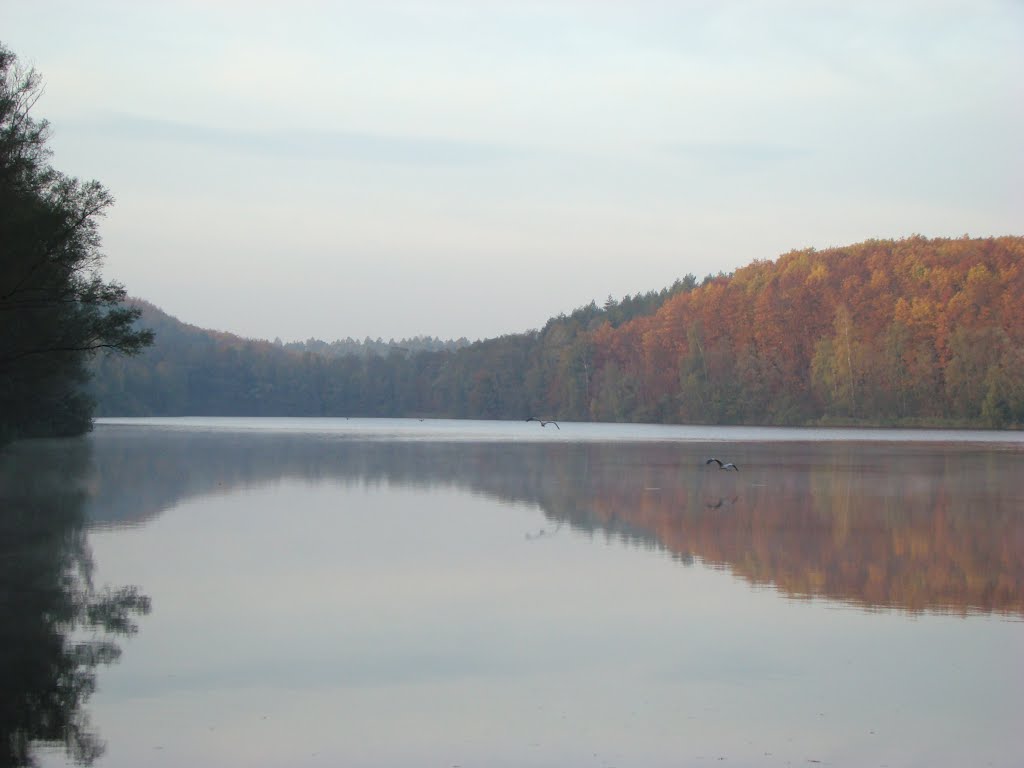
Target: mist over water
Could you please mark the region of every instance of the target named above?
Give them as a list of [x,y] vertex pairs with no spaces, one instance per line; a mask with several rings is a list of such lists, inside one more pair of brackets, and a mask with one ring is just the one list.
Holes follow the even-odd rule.
[[[136,585],[153,603],[116,663],[98,670],[98,691],[80,705],[107,746],[96,765],[703,765],[723,758],[731,765],[908,765],[1017,764],[1024,758],[1015,727],[1024,711],[1019,650],[1024,639],[1024,443],[1016,435],[911,433],[912,441],[888,431],[837,442],[832,431],[699,429],[563,424],[557,432],[536,423],[250,419],[104,423],[86,440],[30,444],[32,471],[71,466],[67,456],[88,447],[66,481],[84,490],[81,505],[97,584]],[[711,455],[740,465],[738,474],[704,464]],[[43,750],[44,764],[62,764],[64,752]]]

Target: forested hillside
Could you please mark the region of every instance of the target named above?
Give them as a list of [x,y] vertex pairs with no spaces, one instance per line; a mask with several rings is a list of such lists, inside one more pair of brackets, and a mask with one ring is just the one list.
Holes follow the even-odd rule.
[[136,360],[116,355],[99,356],[94,363],[92,387],[99,415],[188,414],[217,415],[317,415],[326,413],[357,412],[374,407],[361,390],[371,390],[411,356],[427,350],[453,350],[470,343],[466,340],[446,341],[424,337],[385,342],[379,339],[358,342],[348,339],[329,344],[316,339],[288,344],[243,338],[233,334],[199,328],[176,319],[148,302],[133,299],[130,304],[141,313],[139,325],[153,330],[159,342]]
[[845,248],[791,252],[772,262],[757,262],[668,302],[655,314],[615,329],[603,327],[592,336],[596,418],[721,423],[802,423],[819,419],[891,423],[908,420],[955,421],[995,426],[1024,423],[1024,238],[931,240],[915,237],[897,241],[871,241]]
[[157,345],[137,359],[108,356],[97,361],[96,391],[100,415],[333,415],[519,418],[534,414],[570,420],[775,424],[844,423],[1010,426],[1024,424],[1024,237],[937,239],[914,237],[896,241],[871,241],[843,248],[797,251],[697,283],[692,275],[664,290],[585,307],[548,321],[543,329],[469,344],[415,351],[405,342],[328,355],[191,328],[147,306],[141,323],[157,332]]
[[424,338],[395,341],[275,343],[201,329],[181,322],[144,301],[132,301],[142,313],[139,324],[156,332],[157,344],[136,359],[107,354],[94,361],[92,388],[98,415],[332,415],[518,418],[537,410],[579,419],[589,418],[590,333],[602,324],[617,326],[655,310],[670,296],[693,289],[697,281],[690,276],[669,288],[582,307],[571,314],[549,320],[543,329],[473,343]]

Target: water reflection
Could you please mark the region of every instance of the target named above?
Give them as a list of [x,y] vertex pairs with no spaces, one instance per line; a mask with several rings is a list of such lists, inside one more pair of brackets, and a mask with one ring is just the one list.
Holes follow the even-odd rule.
[[[699,561],[727,569],[751,583],[769,585],[794,598],[824,598],[871,608],[895,608],[908,611],[979,612],[1024,615],[1024,476],[1019,472],[1021,452],[1004,447],[943,443],[800,443],[570,444],[371,442],[335,439],[328,435],[227,434],[107,427],[94,435],[97,471],[87,513],[96,525],[136,525],[189,497],[293,478],[369,486],[385,483],[418,488],[455,487],[507,502],[537,505],[551,521],[548,528],[523,532],[528,540],[551,535],[562,526],[638,546],[664,550],[683,563]],[[712,450],[744,467],[742,473],[723,473],[703,463]]]
[[132,617],[149,612],[149,600],[134,587],[97,589],[92,581],[93,564],[85,538],[84,502],[88,494],[87,481],[90,465],[89,444],[83,440],[26,443],[7,449],[0,459],[0,765],[34,765],[32,744],[39,742],[63,743],[69,758],[80,764],[92,764],[104,751],[103,741],[91,727],[83,706],[95,688],[96,667],[117,661],[121,651],[113,639],[135,633],[137,627]]

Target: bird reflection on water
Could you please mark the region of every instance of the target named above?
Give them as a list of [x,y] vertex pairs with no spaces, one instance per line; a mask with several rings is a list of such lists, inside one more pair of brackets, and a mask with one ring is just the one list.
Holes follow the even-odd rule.
[[525,534],[525,539],[531,541],[546,537],[552,536],[560,530],[564,522],[565,521],[560,521],[552,528],[542,528],[531,534],[529,532]]

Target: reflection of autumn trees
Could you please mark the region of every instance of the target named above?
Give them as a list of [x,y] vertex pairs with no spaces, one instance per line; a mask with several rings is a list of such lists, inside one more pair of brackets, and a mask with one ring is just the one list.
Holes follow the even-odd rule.
[[88,465],[87,445],[78,440],[21,444],[0,458],[0,765],[35,765],[31,748],[34,742],[62,743],[75,763],[90,764],[103,753],[104,745],[90,726],[84,704],[95,688],[96,667],[116,661],[121,651],[112,639],[136,632],[132,616],[149,611],[149,599],[132,587],[115,590],[95,588],[92,582],[92,560],[86,543],[82,505],[86,492],[83,481]]
[[[634,498],[612,480],[587,504],[597,525],[610,521],[650,535],[669,552],[726,568],[754,584],[772,585],[791,596],[828,598],[873,607],[896,607],[908,610],[984,611],[1024,614],[1024,490],[1003,457],[993,454],[966,481],[953,457],[918,457],[904,463],[906,474],[884,472],[876,461],[857,466],[858,456],[838,457],[829,466],[798,469],[784,475],[754,475],[765,483],[722,482],[721,477],[699,478],[695,487]],[[1005,492],[992,494],[973,485],[987,475],[986,469],[999,473]]]
[[[228,435],[212,433],[122,430],[96,436],[96,495],[90,503],[97,515],[130,519],[153,515],[191,495],[220,492],[233,486],[269,483],[284,477],[358,485],[389,483],[413,487],[456,486],[508,501],[538,505],[555,524],[664,550],[684,561],[696,559],[731,571],[754,584],[774,585],[785,594],[912,610],[994,611],[1024,615],[1024,476],[1019,473],[1020,453],[980,446],[882,443],[638,444],[563,444],[362,442],[297,435]],[[713,453],[739,459],[742,473],[724,473],[704,465],[703,458]]]

